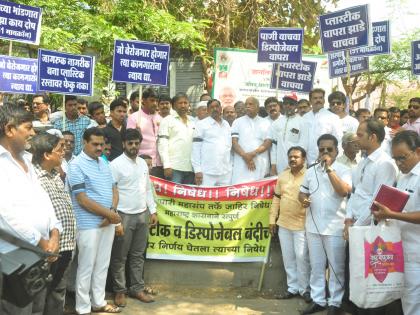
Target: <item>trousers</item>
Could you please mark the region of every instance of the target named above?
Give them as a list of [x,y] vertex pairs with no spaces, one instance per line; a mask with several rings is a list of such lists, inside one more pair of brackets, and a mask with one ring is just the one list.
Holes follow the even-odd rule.
[[144,254],[147,246],[147,242],[149,231],[148,225],[150,216],[148,211],[145,211],[139,214],[127,214],[119,212],[124,230],[124,235],[115,237],[112,251],[110,267],[113,281],[113,292],[126,292],[126,263],[128,259],[128,273],[130,286],[128,291],[132,296],[144,290],[143,272],[145,259]]
[[78,259],[78,265],[75,288],[76,292],[76,311],[81,314],[90,313],[92,307],[99,308],[106,305],[105,294],[105,288],[107,273],[110,261],[111,251],[115,232],[115,228],[112,224],[105,227],[85,230],[79,230],[77,233]]
[[[340,307],[341,305],[344,293],[345,277],[345,242],[342,236],[321,235],[313,233],[307,233],[311,271],[310,279],[311,295],[314,302],[322,306],[327,306],[325,305]],[[330,297],[327,302],[325,291],[326,268],[327,258],[329,263],[330,275],[328,286],[330,294]]]
[[309,283],[310,275],[310,266],[308,248],[305,231],[293,231],[279,226],[278,234],[281,247],[283,262],[286,271],[288,291],[294,294],[298,293],[302,295],[307,291],[310,291]]

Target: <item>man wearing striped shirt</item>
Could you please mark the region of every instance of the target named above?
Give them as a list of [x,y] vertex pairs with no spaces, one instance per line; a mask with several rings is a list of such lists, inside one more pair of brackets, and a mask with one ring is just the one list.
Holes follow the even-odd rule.
[[53,206],[57,218],[61,223],[64,230],[60,233],[59,250],[60,257],[56,261],[52,263],[50,269],[53,278],[48,288],[46,302],[44,310],[44,315],[53,315],[62,314],[65,299],[66,289],[66,284],[68,276],[69,268],[75,246],[75,222],[71,200],[58,171],[54,170],[61,165],[61,161],[64,155],[64,139],[52,134],[44,133],[34,137],[31,142],[32,152],[32,161],[36,173],[42,186],[49,196]]
[[109,164],[100,158],[105,143],[103,131],[96,127],[86,129],[83,135],[84,149],[73,161],[69,167],[68,178],[72,195],[72,200],[77,226],[78,267],[76,281],[76,311],[80,314],[90,314],[91,310],[98,312],[118,312],[119,308],[112,305],[108,305],[105,299],[105,285],[115,230],[119,231],[113,224],[121,223],[121,219],[115,210],[118,203],[118,192],[113,179]]

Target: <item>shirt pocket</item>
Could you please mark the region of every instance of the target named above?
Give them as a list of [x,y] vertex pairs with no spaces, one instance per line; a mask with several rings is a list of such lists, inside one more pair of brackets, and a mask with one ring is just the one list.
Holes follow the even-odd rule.
[[292,128],[288,130],[288,133],[287,140],[292,143],[297,143],[299,142],[300,134],[300,130],[299,130],[295,128]]

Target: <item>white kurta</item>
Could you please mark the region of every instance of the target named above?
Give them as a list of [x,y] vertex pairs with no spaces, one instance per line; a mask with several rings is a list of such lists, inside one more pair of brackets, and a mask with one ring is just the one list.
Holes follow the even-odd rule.
[[291,117],[282,116],[271,125],[269,137],[272,141],[271,153],[271,163],[276,165],[278,175],[288,166],[287,152],[291,146],[300,146],[306,150],[307,150],[308,133],[308,128],[304,128],[305,121],[300,115],[295,115]]
[[196,122],[193,138],[192,153],[191,159],[193,168],[195,173],[201,172],[210,175],[223,175],[230,174],[231,170],[231,148],[232,144],[231,133],[231,129],[227,121],[222,120],[220,124],[210,116],[200,121]]
[[[232,138],[237,138],[240,146],[246,152],[250,152],[258,148],[268,136],[270,124],[267,120],[258,116],[251,118],[246,115],[234,120],[232,127]],[[256,168],[253,172],[249,170],[244,160],[236,153],[234,153],[234,159],[232,175],[232,184],[244,183],[261,179],[269,172],[269,152],[265,151],[254,158]]]
[[[404,253],[405,285],[402,301],[403,310],[405,315],[412,315],[419,314],[420,306],[420,302],[419,298],[420,294],[420,263],[419,246],[420,224],[414,224],[402,221],[398,221],[401,227],[402,240]],[[397,188],[410,194],[410,196],[403,212],[409,212],[420,211],[420,163],[416,163],[418,164],[407,174],[402,175],[399,179],[397,184]]]
[[343,133],[347,133],[352,132],[350,133],[356,134],[359,124],[358,120],[353,117],[349,116],[351,115],[346,115],[345,117],[340,119],[340,120],[342,124]]
[[307,163],[309,164],[313,163],[317,159],[319,154],[318,150],[317,141],[320,136],[324,134],[330,134],[334,135],[337,139],[339,143],[339,149],[341,146],[341,141],[343,133],[342,128],[342,124],[339,117],[335,114],[324,108],[315,113],[311,111],[307,113],[303,116],[306,122],[305,126],[308,128],[308,140]]

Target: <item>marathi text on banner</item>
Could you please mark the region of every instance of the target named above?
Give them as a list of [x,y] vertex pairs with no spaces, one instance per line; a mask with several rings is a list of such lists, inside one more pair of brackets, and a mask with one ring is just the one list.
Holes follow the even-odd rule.
[[15,41],[29,43],[37,45],[39,44],[42,13],[41,9],[36,7],[28,6],[11,2],[0,0],[0,38]]
[[299,28],[282,28],[264,27],[259,29],[258,36],[258,62],[283,63],[301,63],[302,59],[303,29]]
[[415,75],[420,75],[420,40],[416,40],[418,41],[413,41],[411,46],[412,50],[411,57],[412,74]]
[[[273,68],[273,72],[271,78],[271,88],[274,89],[278,88],[280,90],[292,91],[297,92],[308,93],[312,90],[315,73],[317,64],[316,62],[302,61],[302,64],[287,63],[289,64],[275,64]],[[279,70],[279,77],[278,81],[279,83],[277,88],[277,73]]]
[[391,51],[390,28],[389,21],[372,22],[372,34],[373,46],[366,46],[354,48],[349,50],[349,56],[369,56],[385,54],[389,54]]
[[77,55],[41,49],[38,49],[38,75],[37,90],[39,91],[60,93],[64,94],[85,95],[93,95],[94,69],[94,57],[85,55]]
[[[347,61],[344,51],[329,53],[328,56],[329,72],[330,78],[343,77],[348,75]],[[353,75],[359,73],[364,72],[369,70],[369,57],[349,57],[350,75]]]
[[361,46],[365,46],[369,44],[369,35],[370,27],[368,5],[362,5],[319,16],[319,18],[321,41],[322,48],[324,53],[338,51]]
[[0,91],[3,92],[13,93],[32,94],[36,92],[37,75],[37,71],[38,67],[36,59],[19,58],[15,57],[4,56],[0,56]]
[[147,254],[147,258],[160,259],[200,261],[247,262],[265,261],[267,256],[270,236],[268,224],[269,220],[269,210],[276,181],[275,178],[239,185],[209,188],[196,186],[181,185],[152,177],[155,188],[158,207],[159,225],[151,228],[150,233]]
[[169,61],[170,53],[170,46],[167,44],[160,44],[148,42],[127,40],[115,40],[112,80],[118,82],[124,82],[142,84],[167,86],[168,78]]

